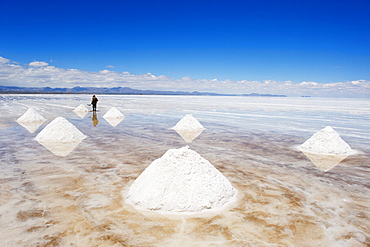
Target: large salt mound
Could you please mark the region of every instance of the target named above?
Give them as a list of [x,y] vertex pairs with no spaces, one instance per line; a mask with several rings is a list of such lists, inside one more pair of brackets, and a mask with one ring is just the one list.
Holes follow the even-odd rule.
[[336,131],[329,126],[328,126],[316,133],[299,147],[301,151],[310,153],[326,155],[348,155],[354,152],[351,148],[339,135]]
[[39,142],[73,142],[81,140],[87,137],[77,129],[74,125],[64,118],[62,117],[58,117],[51,122],[37,135],[35,139]]
[[160,158],[152,162],[133,183],[128,193],[127,198],[128,202],[143,209],[175,213],[193,213],[208,209],[216,209],[221,207],[231,201],[236,192],[229,181],[207,160],[203,158],[197,153],[186,146],[179,149],[170,149]]
[[194,118],[192,114],[187,114],[172,128],[175,130],[191,130],[200,129],[204,129],[204,128],[196,118]]
[[17,119],[17,122],[43,122],[47,120],[43,117],[32,108],[29,108],[21,117]]
[[102,117],[105,118],[124,118],[124,116],[117,108],[113,107]]
[[76,112],[88,112],[89,111],[86,106],[85,106],[82,104],[81,104],[73,110]]

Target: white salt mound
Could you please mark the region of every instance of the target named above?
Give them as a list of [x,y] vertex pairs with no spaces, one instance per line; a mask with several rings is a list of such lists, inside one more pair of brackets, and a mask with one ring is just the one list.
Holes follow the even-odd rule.
[[189,130],[200,129],[204,129],[204,128],[196,118],[194,118],[192,114],[187,114],[172,128],[175,130]]
[[43,117],[32,108],[29,108],[21,117],[17,119],[17,122],[42,122],[47,120]]
[[117,108],[113,107],[102,117],[107,118],[124,118],[124,116]]
[[326,155],[348,155],[354,152],[349,145],[342,139],[336,131],[329,126],[328,126],[316,133],[299,147],[301,151],[310,153]]
[[76,112],[88,112],[89,111],[85,105],[81,104],[73,110]]
[[58,117],[51,122],[37,135],[35,139],[39,142],[73,142],[81,140],[87,137],[77,129],[74,125],[64,118],[62,117]]
[[236,192],[229,181],[207,160],[203,158],[197,153],[186,146],[179,149],[170,149],[160,158],[152,162],[133,183],[127,195],[127,201],[132,204],[142,209],[179,213],[193,213],[208,209],[217,209],[231,201]]

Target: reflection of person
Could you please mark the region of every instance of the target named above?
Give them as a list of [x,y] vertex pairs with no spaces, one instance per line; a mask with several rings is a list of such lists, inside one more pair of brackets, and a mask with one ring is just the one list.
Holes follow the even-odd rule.
[[96,108],[98,100],[96,96],[94,95],[93,95],[91,103],[93,108],[93,111],[96,111]]
[[96,111],[93,112],[92,122],[94,127],[96,127],[97,126],[99,122],[97,116]]

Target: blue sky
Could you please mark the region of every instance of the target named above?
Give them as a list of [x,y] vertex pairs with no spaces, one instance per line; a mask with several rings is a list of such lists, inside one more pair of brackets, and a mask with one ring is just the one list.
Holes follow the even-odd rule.
[[[366,0],[309,1],[271,0],[217,1],[192,0],[182,1],[145,1],[141,0],[129,1],[91,1],[67,0],[39,1],[1,0],[0,5],[0,55],[7,64],[0,79],[0,85],[21,84],[20,80],[15,80],[5,76],[12,72],[8,69],[10,64],[22,66],[23,70],[37,67],[28,65],[36,61],[44,62],[43,76],[52,78],[56,75],[46,75],[45,66],[58,68],[61,76],[61,70],[68,71],[72,69],[87,74],[107,70],[118,73],[128,72],[132,75],[138,75],[137,81],[148,73],[157,76],[165,76],[166,80],[162,81],[163,88],[211,91],[222,91],[226,88],[229,92],[241,90],[235,84],[240,81],[251,81],[265,84],[265,81],[301,83],[314,82],[319,84],[344,83],[359,81],[367,87],[370,79],[370,1]],[[126,85],[124,79],[118,83],[108,84],[113,78],[105,78],[105,81],[95,82],[92,86]],[[38,85],[36,80],[26,80],[22,77],[24,86]],[[147,83],[136,87],[160,88],[159,84]],[[207,87],[198,87],[194,81],[202,83],[207,80]],[[80,82],[71,80],[68,86],[76,86]],[[48,84],[48,80],[41,80],[40,85],[44,86]],[[49,86],[53,86],[56,79],[50,79]],[[224,83],[209,84],[211,80]],[[131,87],[137,84],[126,83]],[[234,84],[225,86],[230,81]],[[189,81],[194,82],[184,86]]]

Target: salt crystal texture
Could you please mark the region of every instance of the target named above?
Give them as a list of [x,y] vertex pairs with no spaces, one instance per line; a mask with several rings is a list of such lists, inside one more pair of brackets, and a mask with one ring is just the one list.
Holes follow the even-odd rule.
[[87,137],[77,129],[74,125],[64,118],[62,117],[58,117],[51,122],[37,135],[35,139],[40,142],[44,141],[51,142],[72,142],[80,140],[82,140]]
[[76,112],[88,112],[89,111],[86,106],[85,106],[82,104],[81,104],[73,110]]
[[127,201],[141,209],[151,210],[174,213],[192,213],[199,212],[203,210],[220,208],[232,200],[236,193],[236,191],[228,180],[207,160],[203,158],[197,153],[186,146],[179,149],[170,149],[160,158],[152,162],[133,183],[127,195]]
[[310,153],[326,155],[348,155],[353,153],[353,151],[349,145],[342,139],[336,131],[329,126],[328,126],[316,133],[299,147],[301,151]]
[[107,118],[119,118],[123,119],[124,117],[124,116],[117,108],[113,107],[102,117]]
[[29,108],[21,117],[17,119],[17,122],[43,122],[47,120],[43,117],[32,108]]
[[194,118],[192,114],[187,114],[172,128],[175,130],[191,130],[204,129],[204,128],[196,118]]

